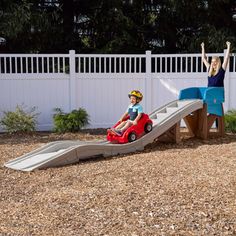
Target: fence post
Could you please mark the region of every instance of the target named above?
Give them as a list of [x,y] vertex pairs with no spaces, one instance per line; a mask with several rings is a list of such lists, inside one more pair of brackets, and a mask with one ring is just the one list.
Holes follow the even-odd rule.
[[146,66],[145,83],[145,109],[147,113],[149,113],[151,112],[153,108],[152,105],[153,103],[152,98],[153,100],[152,91],[152,76],[151,59],[151,51],[146,51]]
[[[225,106],[224,111],[227,112],[230,108],[230,72],[229,74],[230,69],[229,71],[230,65],[230,61],[229,59],[228,65],[225,72],[224,86],[225,88]],[[225,58],[226,52],[227,51],[225,48],[224,52],[224,56]]]
[[69,87],[69,109],[70,111],[74,109],[76,109],[76,81],[75,64],[75,50],[70,50],[69,53],[69,66],[70,70]]

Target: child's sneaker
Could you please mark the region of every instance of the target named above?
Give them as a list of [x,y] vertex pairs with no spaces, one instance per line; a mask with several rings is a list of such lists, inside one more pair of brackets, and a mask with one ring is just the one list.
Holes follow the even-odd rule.
[[116,134],[117,132],[118,136],[122,136],[123,134],[124,133],[120,130],[116,130]]

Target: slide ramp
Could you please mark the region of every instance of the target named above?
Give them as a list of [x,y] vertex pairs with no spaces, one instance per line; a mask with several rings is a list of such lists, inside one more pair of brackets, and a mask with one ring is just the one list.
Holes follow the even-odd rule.
[[93,158],[99,156],[112,156],[120,154],[130,153],[144,150],[145,146],[151,143],[177,123],[182,119],[191,113],[203,107],[203,102],[199,99],[190,99],[186,100],[177,100],[169,103],[155,110],[148,115],[153,122],[153,130],[132,143],[120,144],[113,144],[105,140],[99,141],[62,141],[52,142],[27,154],[5,163],[5,166],[16,170],[29,171],[37,169],[43,169],[51,167],[57,167],[77,163],[82,160]]

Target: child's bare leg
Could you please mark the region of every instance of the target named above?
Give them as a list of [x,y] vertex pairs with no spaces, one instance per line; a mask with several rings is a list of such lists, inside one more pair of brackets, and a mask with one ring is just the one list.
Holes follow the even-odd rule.
[[124,127],[127,121],[125,121],[121,122],[117,127],[116,125],[115,129],[120,129]]
[[133,124],[129,119],[124,126],[122,126],[124,127],[119,129],[123,132],[129,128],[129,127],[133,125]]

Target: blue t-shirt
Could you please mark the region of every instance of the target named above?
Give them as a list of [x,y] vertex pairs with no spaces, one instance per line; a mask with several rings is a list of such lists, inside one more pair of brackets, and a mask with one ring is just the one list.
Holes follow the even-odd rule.
[[221,67],[219,71],[216,75],[212,76],[208,76],[208,87],[224,87],[224,80],[225,74],[225,70]]
[[143,109],[141,105],[138,103],[137,103],[134,105],[130,104],[127,109],[127,111],[130,117],[130,121],[131,119],[132,121],[136,119],[135,118],[139,115],[137,114],[143,113]]

